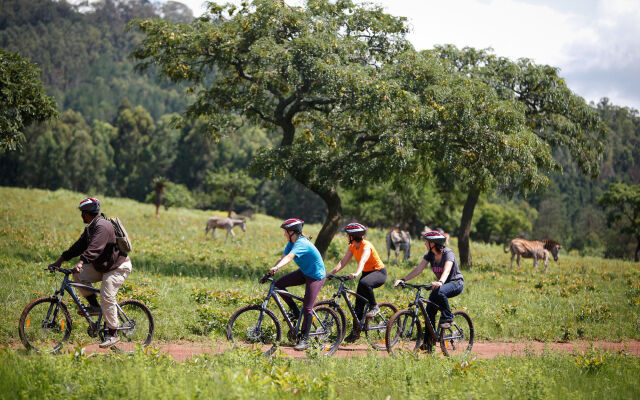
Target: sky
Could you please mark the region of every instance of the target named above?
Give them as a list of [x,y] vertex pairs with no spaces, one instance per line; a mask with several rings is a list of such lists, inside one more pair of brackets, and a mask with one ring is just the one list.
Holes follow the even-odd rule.
[[[427,49],[439,44],[453,44],[459,47],[492,48],[495,54],[513,59],[528,58],[539,64],[546,64],[557,67],[570,88],[589,102],[597,102],[605,96],[615,105],[630,107],[640,111],[640,0],[417,0],[374,0],[370,3],[382,6],[390,14],[407,17],[411,32],[407,37],[418,50]],[[201,15],[205,9],[203,0],[178,0],[191,8],[196,16]],[[285,0],[292,5],[300,5],[302,0]]]

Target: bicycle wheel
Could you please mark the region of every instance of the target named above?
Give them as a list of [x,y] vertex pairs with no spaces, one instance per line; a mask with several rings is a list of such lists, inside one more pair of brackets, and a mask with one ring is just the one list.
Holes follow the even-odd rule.
[[378,307],[380,308],[380,312],[374,318],[368,318],[365,320],[364,329],[367,339],[373,348],[377,350],[386,350],[386,327],[391,317],[397,312],[397,308],[392,303],[378,303]]
[[332,300],[324,300],[315,304],[316,307],[321,306],[328,306],[334,310],[340,319],[342,331],[342,336],[344,337],[346,335],[347,325],[346,315],[340,305]]
[[27,349],[40,353],[51,353],[59,351],[64,343],[69,339],[72,327],[72,321],[67,308],[64,303],[58,301],[57,297],[43,297],[35,300],[26,306],[19,320],[19,335],[23,344]]
[[314,308],[314,313],[309,334],[309,338],[314,347],[318,348],[322,355],[329,356],[336,352],[343,338],[343,332],[338,314],[330,307],[325,306],[319,306]]
[[386,349],[390,354],[394,354],[405,351],[414,352],[418,350],[422,341],[423,332],[419,318],[413,311],[406,310],[402,310],[395,313],[390,319],[388,323],[385,335]]
[[441,329],[439,341],[441,349],[444,355],[449,356],[457,356],[467,354],[472,348],[474,337],[474,329],[472,321],[469,315],[462,311],[453,311],[454,319],[449,329]]
[[269,309],[264,309],[259,305],[251,305],[238,309],[231,317],[226,328],[227,334],[227,339],[232,342],[234,346],[241,347],[249,347],[258,346],[265,354],[269,355],[273,353],[277,347],[281,339],[281,327],[279,322],[275,315]]
[[[149,345],[151,341],[155,326],[153,317],[147,306],[141,302],[136,300],[125,300],[118,303],[120,308],[117,313],[119,325],[118,334],[121,341],[112,347],[115,351],[132,354],[137,346],[145,347]],[[104,330],[102,330],[100,337],[104,340]]]

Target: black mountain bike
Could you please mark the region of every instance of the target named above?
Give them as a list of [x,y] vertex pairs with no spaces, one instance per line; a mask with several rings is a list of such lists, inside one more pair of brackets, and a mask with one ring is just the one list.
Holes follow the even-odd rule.
[[[358,326],[364,333],[372,347],[377,350],[382,350],[386,349],[385,338],[385,333],[388,321],[397,312],[397,308],[392,303],[378,303],[381,312],[372,318],[367,318],[366,315],[370,308],[370,304],[367,299],[354,291],[345,287],[345,282],[352,279],[348,276],[328,275],[327,280],[335,279],[340,281],[339,287],[330,300],[325,300],[317,303],[317,305],[322,305],[331,307],[340,317],[343,330],[343,337],[345,336],[347,327],[345,313],[338,302],[342,296],[353,319],[353,325]],[[365,303],[364,311],[362,321],[357,317],[355,310],[347,294],[351,295],[364,301]]]
[[[274,279],[267,275],[260,279],[260,283],[271,282],[267,295],[262,303],[243,307],[235,311],[230,318],[226,330],[228,340],[232,342],[234,346],[245,347],[259,346],[267,356],[273,354],[282,339],[282,331],[280,322],[274,313],[266,307],[272,298],[282,314],[284,320],[289,328],[288,339],[292,344],[297,343],[301,335],[301,324],[303,319],[302,315],[296,320],[292,319],[291,314],[287,312],[278,295],[282,297],[288,296],[299,302],[303,302],[303,298],[287,291],[276,288]],[[343,338],[343,331],[339,316],[328,306],[316,306],[313,311],[312,323],[309,335],[310,340],[314,348],[318,349],[321,354],[328,356],[333,354],[338,348]]]
[[[97,316],[97,321],[93,320],[74,291],[73,287],[81,288],[99,294],[100,290],[91,286],[71,281],[69,276],[73,273],[72,269],[53,267],[57,271],[62,272],[64,276],[60,289],[55,292],[53,296],[39,298],[34,300],[26,306],[19,320],[19,335],[23,344],[27,349],[41,353],[53,353],[59,351],[70,336],[72,328],[72,321],[68,308],[62,300],[64,293],[68,292],[82,314],[89,324],[87,331],[88,335],[94,339],[98,335],[102,341],[108,330],[100,312]],[[135,300],[124,300],[117,304],[117,312],[119,323],[118,333],[121,340],[112,349],[127,353],[132,353],[137,345],[146,346],[150,344],[154,330],[154,319],[149,309],[142,302]]]
[[[425,303],[434,305],[441,313],[442,309],[438,305],[421,296],[421,290],[432,290],[432,285],[415,285],[404,282],[400,284],[403,288],[409,287],[417,290],[415,298],[409,305],[407,309],[399,311],[392,316],[387,326],[386,333],[386,342],[387,350],[391,355],[400,350],[412,352],[420,350],[431,352],[434,344],[438,342],[444,355],[449,356],[467,354],[472,348],[474,337],[474,329],[472,321],[469,315],[462,311],[453,311],[454,319],[449,329],[434,329],[427,315]],[[421,311],[427,332],[423,332],[419,311]]]

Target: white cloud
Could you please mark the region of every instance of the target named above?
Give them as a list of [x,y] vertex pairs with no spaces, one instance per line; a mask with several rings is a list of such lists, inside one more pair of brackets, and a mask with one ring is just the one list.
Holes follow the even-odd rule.
[[[581,0],[577,1],[535,0],[372,0],[376,4],[381,4],[390,14],[407,17],[412,28],[409,38],[417,49],[430,48],[437,44],[453,44],[459,47],[493,48],[496,54],[514,59],[529,58],[540,64],[548,64],[558,67],[572,89],[590,101],[597,101],[603,97],[609,97],[614,104],[625,105],[640,109],[640,0]],[[199,15],[205,10],[205,0],[181,0]],[[304,0],[286,0],[290,4],[300,5]],[[239,4],[241,0],[233,0],[232,3]]]

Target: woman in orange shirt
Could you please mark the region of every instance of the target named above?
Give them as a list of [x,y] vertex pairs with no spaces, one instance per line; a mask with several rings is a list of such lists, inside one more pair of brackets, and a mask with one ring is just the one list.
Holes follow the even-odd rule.
[[[358,275],[362,274],[357,287],[357,293],[366,298],[371,307],[365,316],[370,317],[375,317],[380,311],[376,301],[373,289],[381,286],[385,283],[387,276],[386,268],[373,245],[368,241],[363,239],[367,228],[359,223],[350,223],[343,230],[347,235],[349,246],[343,258],[331,272],[331,274],[335,274],[346,266],[353,256],[358,263],[357,271],[350,275],[351,279],[355,279]],[[351,334],[344,339],[347,342],[353,342],[357,340],[361,334],[358,325],[354,324]],[[361,321],[363,315],[365,302],[359,298],[356,298],[355,312],[358,317]]]

